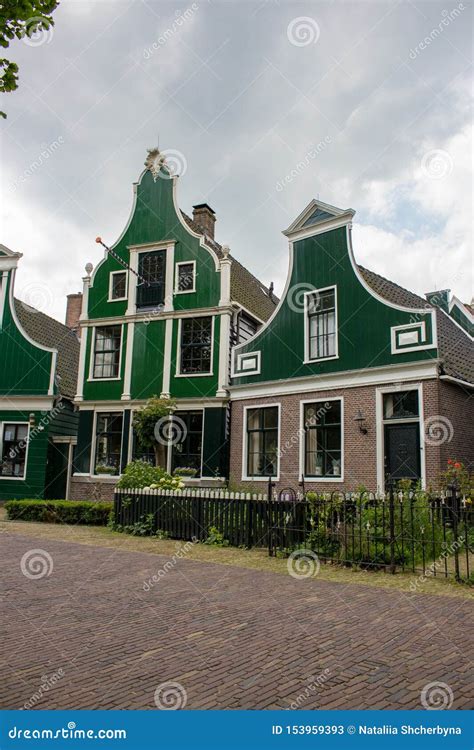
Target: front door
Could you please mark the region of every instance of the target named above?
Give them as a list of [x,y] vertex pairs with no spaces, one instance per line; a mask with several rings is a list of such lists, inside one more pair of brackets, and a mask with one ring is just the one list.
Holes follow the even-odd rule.
[[396,481],[403,479],[410,479],[417,482],[421,477],[420,444],[418,423],[406,424],[386,424],[384,429],[385,451],[385,477],[391,476]]

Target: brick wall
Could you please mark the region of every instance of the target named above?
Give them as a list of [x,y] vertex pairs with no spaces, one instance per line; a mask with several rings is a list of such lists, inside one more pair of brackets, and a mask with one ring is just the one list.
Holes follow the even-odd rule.
[[114,497],[114,489],[116,482],[110,479],[102,480],[91,479],[87,477],[78,477],[72,476],[70,486],[70,500],[96,500],[113,501]]
[[463,462],[470,470],[474,472],[474,437],[473,433],[474,417],[474,391],[466,389],[446,381],[440,381],[439,385],[441,409],[439,413],[448,421],[441,423],[440,439],[445,438],[441,445],[441,455],[444,469],[449,458]]
[[[259,481],[242,481],[243,406],[254,406],[276,403],[281,403],[280,466],[280,478],[277,488],[288,486],[296,488],[300,479],[299,464],[300,401],[307,400],[323,401],[327,398],[344,397],[344,482],[306,482],[307,488],[323,491],[342,490],[346,491],[355,490],[361,483],[374,492],[377,488],[376,430],[376,388],[371,386],[341,390],[323,390],[300,394],[232,402],[231,422],[230,477],[232,485],[254,488],[258,491],[264,491],[265,484]],[[423,399],[424,419],[440,414],[438,381],[423,381]],[[442,468],[440,446],[436,444],[425,444],[427,482],[434,482]],[[368,431],[367,435],[362,434],[354,419],[359,408],[364,415]],[[408,381],[401,388],[413,384]],[[400,385],[394,385],[394,390],[400,389]]]

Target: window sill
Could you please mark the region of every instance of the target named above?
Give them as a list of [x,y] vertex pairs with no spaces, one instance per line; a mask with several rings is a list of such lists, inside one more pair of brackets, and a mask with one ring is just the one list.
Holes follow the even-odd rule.
[[202,377],[206,377],[213,376],[213,371],[209,372],[201,373],[175,373],[175,377],[177,378],[181,378]]
[[324,483],[338,482],[339,483],[344,481],[344,476],[328,476],[324,477],[318,476],[304,476],[303,481],[311,483],[323,482]]
[[303,364],[311,364],[321,362],[329,361],[337,359],[339,359],[339,355],[337,354],[338,355],[327,356],[329,357],[324,357],[316,359],[305,359],[303,360]]

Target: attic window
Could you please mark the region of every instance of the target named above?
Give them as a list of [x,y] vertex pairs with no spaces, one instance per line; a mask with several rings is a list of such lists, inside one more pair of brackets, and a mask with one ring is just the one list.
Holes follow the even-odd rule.
[[337,325],[337,304],[336,287],[330,287],[306,293],[306,361],[312,362],[330,358],[336,358],[338,354]]
[[195,261],[190,261],[188,262],[180,262],[176,264],[176,274],[175,289],[176,293],[187,293],[195,291],[195,287],[196,265]]
[[320,222],[324,221],[328,219],[334,218],[334,215],[330,213],[319,208],[316,209],[311,216],[307,219],[303,225],[303,227],[311,226]]

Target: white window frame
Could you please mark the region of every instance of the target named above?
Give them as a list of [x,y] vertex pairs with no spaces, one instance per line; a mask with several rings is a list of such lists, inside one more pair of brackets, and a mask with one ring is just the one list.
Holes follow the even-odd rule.
[[[243,377],[253,375],[261,374],[261,351],[252,351],[250,352],[238,353],[232,357],[231,377]],[[255,359],[255,365],[253,369],[247,369],[249,370],[242,369],[242,362],[246,359]]]
[[[102,414],[121,413],[122,415],[122,431],[121,442],[120,463],[122,458],[123,438],[123,430],[124,424],[125,408],[114,407],[112,401],[109,408],[103,408],[101,407],[94,410],[93,428],[91,446],[90,471],[90,477],[102,479],[105,478],[117,480],[122,476],[119,463],[119,473],[114,475],[105,474],[95,474],[95,466],[97,442],[97,423],[98,415]],[[130,423],[130,430],[131,428],[131,421]]]
[[[427,339],[426,328],[426,323],[424,320],[417,322],[391,327],[391,355],[408,353],[416,351],[421,351],[429,349],[436,348],[437,344],[433,342],[431,343],[426,343]],[[416,332],[418,340],[411,345],[398,347],[398,334],[403,335],[404,331],[406,333]]]
[[[281,437],[281,402],[274,402],[272,403],[259,403],[252,405],[245,405],[243,411],[243,425],[242,448],[242,470],[241,477],[242,481],[259,482],[264,482],[268,483],[270,479],[276,482],[280,481],[280,467],[281,457],[280,453]],[[248,436],[247,427],[247,413],[249,410],[270,408],[273,407],[278,407],[278,426],[277,455],[277,475],[272,477],[268,476],[247,476],[247,469]]]
[[[337,285],[331,285],[329,286],[312,290],[304,294],[304,364],[311,364],[317,362],[321,362],[333,360],[339,358],[339,350],[338,345],[339,339],[338,332],[338,304]],[[310,357],[309,326],[309,306],[308,301],[309,297],[330,290],[334,290],[335,300],[335,354],[327,357],[323,357],[312,359]]]
[[[139,283],[138,275],[139,261],[139,255],[142,253],[164,250],[166,251],[166,262],[164,292],[164,304],[162,312],[169,312],[173,311],[174,280],[174,262],[175,240],[153,243],[145,243],[140,245],[128,246],[130,254],[130,263],[131,273],[134,273],[134,281],[129,285],[128,296],[128,304],[127,315],[136,315],[142,312],[146,315],[147,309],[138,309],[136,304],[137,292],[137,287]],[[156,315],[156,308],[152,308]]]
[[[300,401],[300,429],[299,452],[299,476],[309,483],[342,483],[344,480],[345,458],[345,441],[344,418],[344,396],[330,397],[325,397],[317,396],[310,399],[305,399]],[[333,401],[339,401],[341,405],[341,472],[340,476],[324,477],[305,476],[305,438],[304,415],[304,408],[306,404],[324,403]]]
[[182,321],[192,316],[187,316],[185,318],[178,318],[177,343],[176,363],[175,378],[183,378],[206,377],[213,376],[214,372],[214,348],[215,326],[215,315],[202,314],[191,317],[195,318],[204,317],[211,317],[212,321],[211,336],[211,355],[210,359],[211,369],[209,372],[201,373],[181,373],[180,369],[181,367],[181,345]]
[[[195,293],[196,289],[196,260],[190,260],[188,261],[184,261],[176,262],[175,267],[175,284],[174,293],[177,295]],[[193,265],[193,284],[192,289],[183,290],[179,290],[178,286],[179,284],[179,267],[185,265]]]
[[[108,302],[112,302],[125,301],[128,299],[128,273],[126,269],[121,270],[113,271],[109,273],[109,283]],[[115,298],[112,296],[113,292],[113,276],[120,274],[125,275],[125,296]]]
[[3,454],[4,432],[5,425],[27,425],[28,430],[26,440],[25,465],[25,471],[24,476],[20,477],[0,475],[0,481],[8,480],[13,481],[26,481],[28,470],[28,458],[30,439],[30,432],[31,426],[28,420],[5,420],[0,421],[0,458]]
[[[89,369],[88,382],[101,382],[120,381],[122,378],[122,358],[123,350],[124,328],[124,323],[109,323],[111,324],[98,325],[93,327],[93,332],[91,338],[91,343]],[[95,352],[96,330],[98,328],[116,326],[114,325],[120,326],[121,330],[119,361],[119,373],[117,377],[101,378],[96,378],[93,376],[94,372],[94,356]]]
[[[401,383],[399,387],[393,385],[376,388],[376,454],[377,476],[377,487],[379,491],[384,491],[385,481],[385,472],[384,457],[385,453],[384,436],[384,425],[390,423],[414,423],[419,422],[420,462],[420,468],[422,488],[426,488],[426,464],[424,426],[424,417],[423,384],[420,382],[416,383]],[[383,412],[383,396],[388,393],[411,391],[418,391],[419,416],[411,418],[394,420],[385,420]]]

